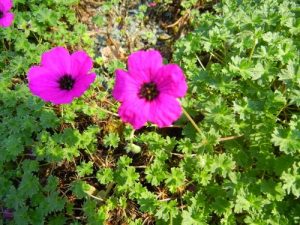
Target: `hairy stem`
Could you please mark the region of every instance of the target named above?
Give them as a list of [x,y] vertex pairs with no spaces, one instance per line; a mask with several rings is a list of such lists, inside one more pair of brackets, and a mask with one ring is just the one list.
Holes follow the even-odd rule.
[[196,123],[189,114],[183,107],[182,109],[184,114],[188,119],[197,131],[197,133],[198,131],[200,135],[201,134],[201,130]]

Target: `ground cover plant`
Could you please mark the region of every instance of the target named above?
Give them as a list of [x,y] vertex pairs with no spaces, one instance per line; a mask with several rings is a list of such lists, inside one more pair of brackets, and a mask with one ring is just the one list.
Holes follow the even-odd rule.
[[[299,40],[300,33],[299,4],[297,0],[245,0],[235,1],[183,0],[137,1],[115,0],[111,1],[75,0],[14,0],[11,6],[8,0],[0,0],[0,213],[0,224],[50,224],[55,225],[74,224],[173,224],[193,225],[208,224],[300,224],[300,99]],[[136,86],[129,86],[124,74],[136,74],[131,68],[130,57],[136,53],[142,54],[151,52],[157,56],[148,71],[138,70],[146,74],[159,66],[173,66],[177,72],[164,70],[159,81],[142,86],[138,89],[140,98],[155,103],[155,98],[161,94],[157,88],[160,83],[166,83],[172,92],[173,98],[178,104],[174,114],[167,113],[169,100],[159,110],[155,109],[147,118],[124,107],[132,104],[126,93]],[[55,89],[48,90],[51,80],[39,76],[40,71],[54,70],[48,78],[67,61],[72,63],[74,71],[64,71],[64,77],[53,77],[61,84]],[[77,87],[77,80],[87,80],[84,85]],[[139,105],[141,112],[147,107],[148,103]],[[65,62],[49,66],[52,61]],[[164,63],[157,61],[161,53]],[[169,81],[163,79],[170,72]],[[58,91],[69,91],[67,96]]]

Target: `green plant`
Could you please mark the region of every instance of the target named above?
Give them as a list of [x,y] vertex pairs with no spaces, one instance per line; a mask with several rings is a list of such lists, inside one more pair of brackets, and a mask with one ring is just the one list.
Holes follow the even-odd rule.
[[[86,25],[78,22],[77,13],[85,2],[76,0],[29,0],[15,0],[13,11],[16,16],[13,27],[0,30],[0,185],[0,224],[56,224],[128,224],[132,225],[151,224],[193,225],[210,224],[300,224],[300,176],[300,144],[299,5],[296,1],[266,0],[221,1],[212,8],[204,8],[205,4],[211,5],[213,1],[202,1],[186,0],[177,2],[179,21],[164,21],[172,26],[166,29],[177,29],[181,23],[187,26],[184,32],[168,32],[172,35],[180,33],[182,37],[176,43],[157,41],[158,30],[145,26],[155,22],[148,23],[148,16],[156,10],[166,17],[164,7],[171,10],[173,1],[155,1],[158,5],[151,8],[133,3],[129,8],[135,10],[133,14],[123,16],[124,1],[104,1],[94,19],[98,27],[109,25],[109,14],[119,19],[114,25],[112,37],[121,43],[124,53],[107,59],[96,50],[105,43],[99,44]],[[183,68],[189,83],[188,95],[180,101],[187,112],[173,127],[159,129],[153,125],[134,132],[130,126],[121,123],[117,114],[117,103],[112,100],[110,92],[114,82],[114,70],[125,66],[125,58],[130,52],[130,42],[124,38],[133,26],[138,30],[145,33],[132,48],[156,46],[158,44],[167,46],[166,57]],[[57,106],[46,103],[31,95],[27,87],[26,74],[30,66],[39,62],[42,53],[57,45],[68,47],[69,51],[83,49],[94,57],[97,80],[85,94],[71,104]],[[116,28],[122,23],[122,18],[128,20],[124,21],[124,30]],[[186,115],[191,116],[196,124],[191,124]],[[173,42],[179,37],[172,37]],[[173,50],[173,56],[168,55]]]

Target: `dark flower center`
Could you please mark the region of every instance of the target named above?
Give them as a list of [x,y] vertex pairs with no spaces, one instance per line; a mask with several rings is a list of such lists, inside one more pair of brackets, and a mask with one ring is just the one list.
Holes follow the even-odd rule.
[[0,18],[1,20],[4,16],[4,13],[0,10]]
[[148,83],[144,83],[140,90],[139,91],[138,95],[140,98],[144,98],[148,101],[151,101],[155,99],[159,94],[159,89],[158,91],[157,86],[154,82],[150,82]]
[[63,90],[71,90],[73,88],[75,81],[75,79],[71,78],[73,77],[69,75],[65,75],[61,77],[60,77],[58,81],[60,89]]

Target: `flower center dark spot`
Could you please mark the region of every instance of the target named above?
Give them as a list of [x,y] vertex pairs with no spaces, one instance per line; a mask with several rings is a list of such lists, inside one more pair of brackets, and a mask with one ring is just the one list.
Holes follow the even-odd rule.
[[61,77],[60,77],[58,81],[60,89],[63,90],[71,90],[73,88],[75,81],[75,79],[71,78],[73,77],[69,75],[65,75]]
[[158,91],[157,86],[154,82],[150,82],[148,83],[144,83],[139,92],[138,95],[140,98],[144,98],[148,101],[151,101],[155,99],[159,94],[159,89]]
[[4,13],[0,10],[0,18],[1,20],[4,16]]

